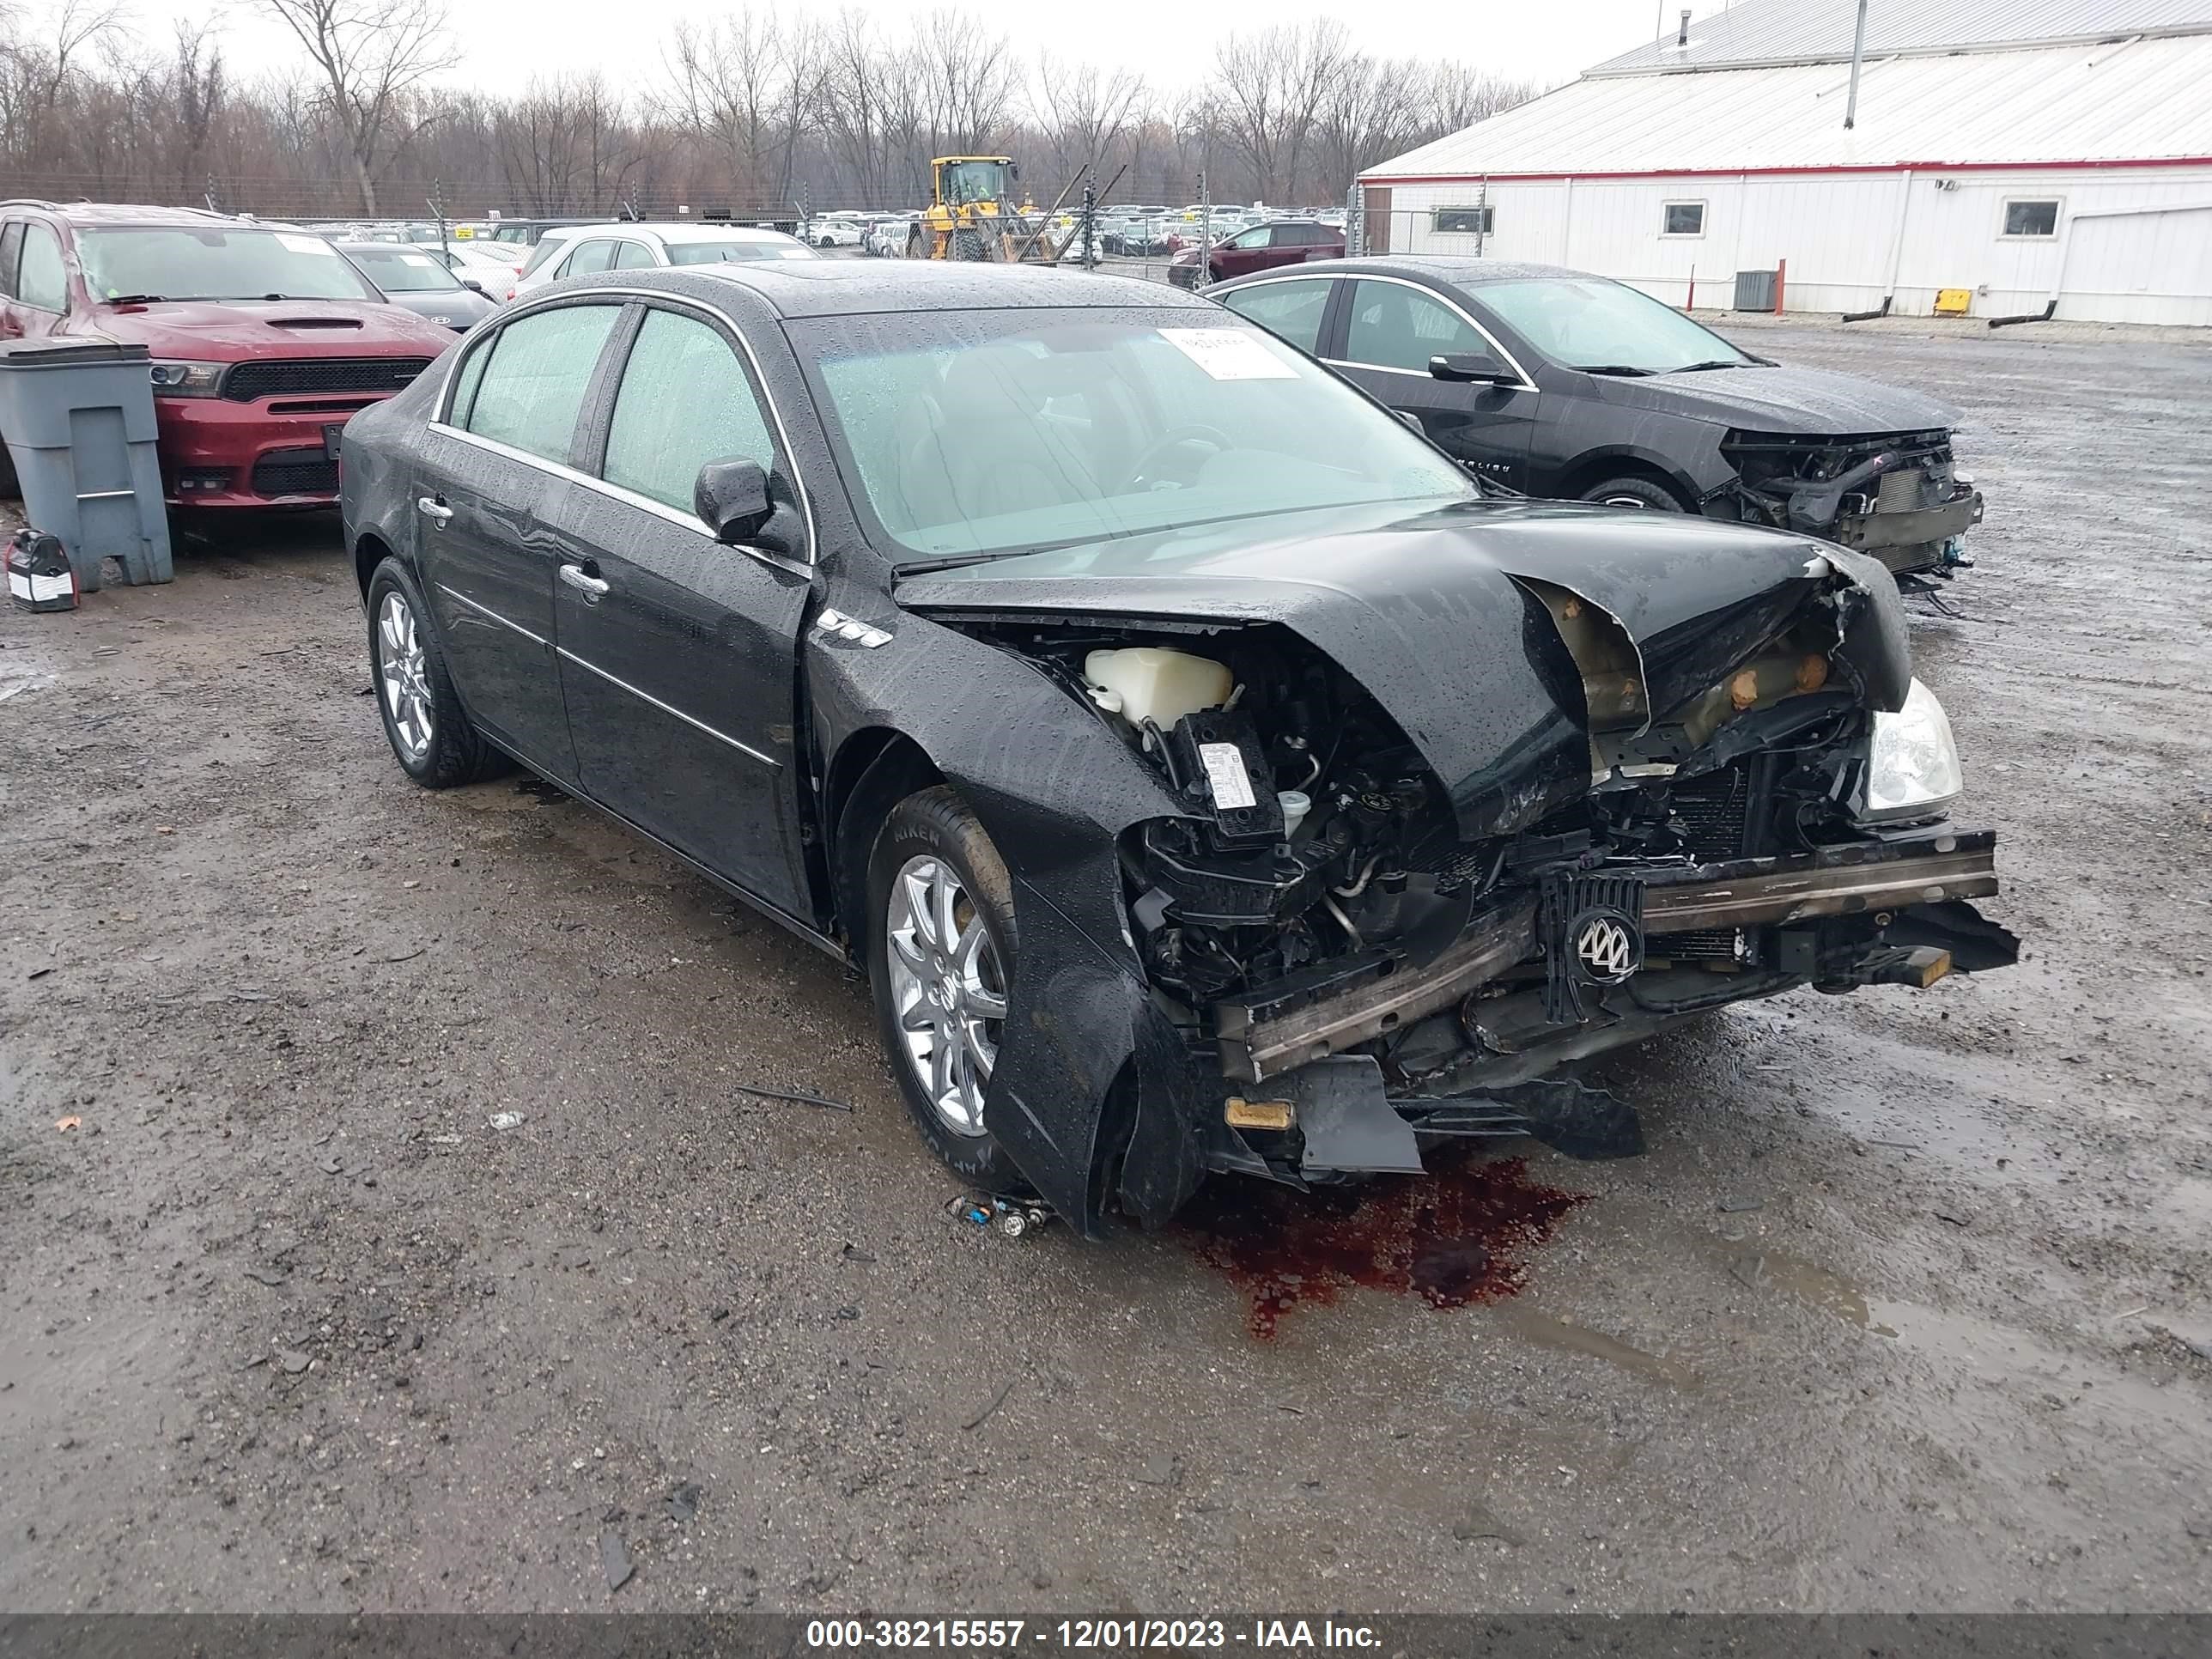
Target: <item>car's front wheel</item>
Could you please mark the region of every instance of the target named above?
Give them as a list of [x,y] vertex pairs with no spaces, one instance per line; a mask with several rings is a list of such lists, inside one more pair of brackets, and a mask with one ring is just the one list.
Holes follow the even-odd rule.
[[1650,479],[1633,475],[1605,480],[1583,492],[1581,500],[1620,508],[1677,513],[1686,510],[1682,502],[1667,487]]
[[474,781],[495,767],[501,758],[469,723],[448,674],[442,650],[430,629],[418,586],[398,559],[387,557],[376,568],[368,590],[368,606],[374,685],[384,727],[396,759],[410,778],[427,787],[447,788]]
[[1003,860],[972,811],[951,789],[940,786],[911,795],[891,811],[878,836],[869,868],[869,968],[881,1030],[907,1104],[925,1140],[955,1172],[994,1193],[1017,1189],[1021,1177],[989,1130],[985,1107],[1004,1036],[1017,943],[1011,880]]

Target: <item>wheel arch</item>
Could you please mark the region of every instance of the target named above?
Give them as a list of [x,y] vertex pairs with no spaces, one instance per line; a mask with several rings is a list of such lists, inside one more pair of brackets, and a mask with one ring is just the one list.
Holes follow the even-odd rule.
[[1687,512],[1700,512],[1705,493],[1686,472],[1661,458],[1640,450],[1620,446],[1585,452],[1562,472],[1556,493],[1560,499],[1576,500],[1594,485],[1612,477],[1632,477],[1643,478],[1668,490]]
[[828,843],[827,866],[836,925],[845,938],[848,956],[865,960],[868,860],[878,830],[897,801],[947,779],[915,738],[895,728],[876,726],[856,730],[845,739],[830,760],[823,778],[822,820]]
[[375,531],[365,531],[357,538],[352,554],[360,596],[365,605],[374,572],[386,558],[394,556],[396,551]]

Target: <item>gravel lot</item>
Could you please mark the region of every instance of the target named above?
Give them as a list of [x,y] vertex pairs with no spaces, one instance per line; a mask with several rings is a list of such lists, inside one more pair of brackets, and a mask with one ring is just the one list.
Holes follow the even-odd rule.
[[[1610,1065],[1604,1079],[1645,1107],[1648,1158],[1586,1166],[1534,1149],[1340,1212],[1224,1195],[1199,1227],[1085,1247],[1059,1229],[1009,1242],[946,1214],[957,1189],[909,1132],[854,980],[577,804],[510,779],[439,797],[408,785],[384,748],[350,579],[328,519],[283,520],[181,547],[174,586],[100,593],[75,616],[0,617],[0,1609],[733,1609],[1194,1613],[1254,1609],[2192,1609],[2212,1604],[2212,919],[2203,874],[2212,820],[2204,685],[2212,669],[2212,353],[2193,345],[1796,327],[1759,335],[1762,351],[1920,386],[1965,410],[1961,453],[1992,502],[1952,618],[1923,610],[1915,637],[1968,759],[1971,820],[2000,826],[2008,890],[1990,908],[2026,938],[2027,960],[2002,976],[1736,1010]],[[1346,1242],[1403,1255],[1429,1202],[1488,1226],[1470,1273],[1497,1299],[1459,1309],[1344,1279]],[[740,1083],[811,1090],[854,1103],[851,1115],[744,1096]]]

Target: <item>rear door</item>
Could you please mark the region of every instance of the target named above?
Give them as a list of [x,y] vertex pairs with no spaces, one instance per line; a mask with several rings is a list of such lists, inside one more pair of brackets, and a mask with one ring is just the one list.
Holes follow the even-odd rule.
[[[1351,280],[1349,297],[1332,332],[1327,356],[1350,378],[1389,405],[1415,416],[1437,447],[1479,473],[1516,489],[1527,489],[1532,434],[1541,396],[1511,356],[1461,308],[1433,291],[1401,279],[1362,276]],[[1510,378],[1504,384],[1438,380],[1429,370],[1431,357],[1448,354],[1478,356]]]
[[558,530],[570,509],[572,486],[568,481],[586,398],[623,310],[621,301],[588,300],[551,306],[512,319],[470,348],[457,367],[444,419],[429,423],[422,446],[416,491],[420,563],[425,591],[457,689],[474,722],[532,765],[563,780],[575,775],[554,651],[554,588],[565,544]]
[[[556,599],[560,672],[581,785],[593,799],[766,902],[794,915],[807,913],[798,822],[794,711],[798,636],[811,574],[804,560],[718,542],[691,507],[696,477],[708,462],[751,459],[770,472],[776,500],[796,501],[791,471],[758,383],[735,337],[720,320],[677,302],[655,302],[639,314],[586,466],[598,482],[574,489]],[[794,546],[806,542],[794,507],[785,508]]]

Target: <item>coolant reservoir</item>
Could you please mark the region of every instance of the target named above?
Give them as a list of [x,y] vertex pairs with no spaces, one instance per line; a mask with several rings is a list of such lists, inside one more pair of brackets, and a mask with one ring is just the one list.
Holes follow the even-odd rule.
[[1193,711],[1219,706],[1229,699],[1234,684],[1230,671],[1222,664],[1170,648],[1148,647],[1093,651],[1085,658],[1085,672],[1089,683],[1119,696],[1122,716],[1135,726],[1151,720],[1165,731]]

